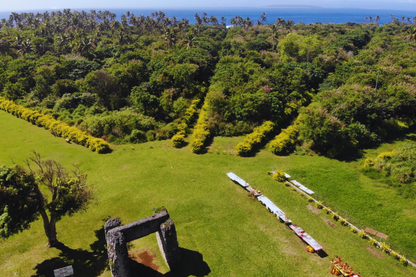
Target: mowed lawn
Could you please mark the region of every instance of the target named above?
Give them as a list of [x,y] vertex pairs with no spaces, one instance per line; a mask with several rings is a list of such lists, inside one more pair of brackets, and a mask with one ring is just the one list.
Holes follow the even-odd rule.
[[[184,263],[182,271],[172,275],[164,264],[158,249],[155,235],[150,235],[131,244],[130,253],[139,263],[134,268],[137,276],[243,276],[330,276],[330,262],[337,254],[363,276],[416,276],[415,269],[401,265],[398,261],[376,249],[322,212],[317,215],[309,210],[307,200],[296,192],[274,181],[267,175],[267,171],[278,168],[287,172],[300,182],[317,192],[319,198],[361,227],[367,226],[389,235],[387,242],[396,250],[415,260],[416,256],[416,219],[415,200],[401,199],[394,190],[365,177],[359,170],[360,161],[347,163],[316,156],[292,155],[288,157],[277,157],[265,150],[250,158],[241,158],[230,154],[230,148],[238,138],[215,138],[210,153],[203,155],[192,154],[188,146],[181,149],[174,149],[167,140],[136,145],[115,146],[111,154],[99,155],[75,144],[67,144],[64,139],[55,137],[47,131],[0,111],[0,164],[8,165],[17,164],[23,165],[34,149],[45,158],[57,160],[67,166],[75,164],[88,173],[89,182],[94,186],[96,200],[86,212],[65,218],[57,224],[58,238],[66,247],[46,249],[47,240],[42,229],[41,221],[35,222],[31,228],[0,243],[0,276],[53,276],[53,269],[72,264],[76,276],[111,276],[106,264],[102,227],[107,217],[119,217],[124,224],[152,215],[153,209],[162,206],[166,207],[175,223]],[[281,223],[256,200],[248,196],[246,192],[227,178],[226,173],[232,171],[260,190],[300,226],[321,244],[328,255],[322,258],[317,255],[306,252],[306,246],[288,227]]]

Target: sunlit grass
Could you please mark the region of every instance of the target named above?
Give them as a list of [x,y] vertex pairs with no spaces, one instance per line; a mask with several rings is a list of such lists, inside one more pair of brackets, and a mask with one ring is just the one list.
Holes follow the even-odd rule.
[[[368,250],[370,244],[337,222],[333,228],[325,221],[333,219],[323,213],[315,214],[308,210],[306,198],[273,180],[267,173],[271,168],[278,168],[290,174],[297,180],[316,192],[318,198],[361,227],[368,226],[389,235],[387,242],[393,249],[411,258],[415,252],[415,243],[409,230],[415,230],[414,202],[397,197],[390,188],[362,175],[359,170],[360,161],[348,163],[317,157],[294,155],[286,157],[277,157],[267,151],[262,151],[252,158],[243,158],[233,155],[230,146],[234,149],[236,138],[216,138],[211,150],[205,155],[192,155],[189,145],[181,149],[174,149],[168,140],[135,145],[119,145],[112,154],[98,155],[80,146],[66,143],[63,139],[54,137],[49,132],[0,111],[0,126],[2,126],[0,164],[23,163],[34,149],[45,158],[52,158],[68,166],[75,163],[88,173],[90,183],[94,185],[96,203],[90,206],[87,212],[65,218],[57,224],[59,240],[71,249],[89,257],[101,257],[90,246],[98,240],[105,217],[119,217],[124,224],[151,215],[154,208],[165,206],[175,223],[180,247],[188,250],[208,265],[211,276],[329,276],[330,260],[338,254],[364,276],[416,276],[414,269],[402,266],[398,261],[381,252],[381,258]],[[76,272],[76,276],[111,276],[103,263],[83,263],[68,256],[63,257],[61,250],[45,248],[47,241],[42,229],[42,224],[38,220],[31,229],[0,243],[0,276],[27,276],[38,275],[63,261],[85,270]],[[227,178],[226,173],[231,171],[235,173],[259,189],[299,225],[322,245],[329,256],[324,258],[306,252],[306,245],[290,230],[276,219],[256,200],[248,196],[246,192]],[[156,238],[152,235],[134,243],[134,248],[158,253]]]

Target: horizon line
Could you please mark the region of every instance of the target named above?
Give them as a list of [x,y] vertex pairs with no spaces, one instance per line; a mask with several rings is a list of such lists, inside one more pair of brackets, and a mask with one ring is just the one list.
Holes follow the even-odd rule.
[[24,9],[6,10],[0,9],[0,12],[22,12],[45,11],[55,11],[68,9],[77,11],[82,10],[86,11],[97,10],[103,11],[104,10],[110,11],[113,10],[121,10],[136,9],[161,11],[166,10],[197,10],[195,9],[204,10],[213,10],[236,9],[269,9],[325,9],[338,10],[342,9],[355,10],[375,10],[384,11],[388,10],[397,11],[405,11],[407,12],[416,11],[416,4],[414,4],[414,10],[405,9],[389,8],[370,8],[362,7],[358,8],[348,7],[327,7],[323,6],[303,5],[279,5],[257,6],[252,6],[236,7],[232,6],[224,7],[163,7],[102,7],[99,8],[95,7],[66,7],[58,8],[60,7],[42,8]]

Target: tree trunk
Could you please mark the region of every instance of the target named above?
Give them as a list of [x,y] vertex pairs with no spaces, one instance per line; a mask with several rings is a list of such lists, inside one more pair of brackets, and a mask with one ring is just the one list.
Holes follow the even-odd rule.
[[56,220],[55,216],[51,215],[51,219],[49,224],[49,228],[48,245],[49,247],[53,247],[59,242],[57,238],[56,224]]
[[57,242],[58,244],[56,229],[56,220],[53,218],[52,217],[50,222],[49,219],[44,209],[43,208],[40,212],[41,216],[42,216],[45,234],[47,236],[48,240],[48,247],[52,247],[56,245]]
[[42,203],[42,207],[40,207],[40,212],[43,222],[44,229],[45,233],[48,239],[48,247],[52,247],[58,243],[56,229],[56,220],[55,216],[51,215],[51,220],[49,220],[49,218],[45,210],[44,205],[44,198],[38,186],[36,185],[34,189],[36,193],[38,196],[39,202]]

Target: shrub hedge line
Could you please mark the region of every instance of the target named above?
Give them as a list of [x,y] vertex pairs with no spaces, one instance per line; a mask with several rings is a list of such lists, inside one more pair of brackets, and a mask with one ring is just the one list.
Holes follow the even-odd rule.
[[179,124],[178,127],[179,131],[171,138],[171,142],[172,144],[175,148],[180,148],[186,145],[185,139],[186,135],[187,124],[185,123],[181,123],[183,124]]
[[274,127],[274,123],[270,121],[265,121],[260,127],[254,128],[254,131],[246,136],[245,139],[236,146],[237,155],[242,156],[247,156],[252,154],[256,147],[260,145],[269,134],[273,131]]
[[198,109],[198,105],[200,101],[200,99],[194,99],[191,104],[187,109],[183,118],[184,122],[189,125],[193,123],[195,120],[197,115]]
[[207,141],[210,136],[210,132],[208,128],[208,112],[209,108],[208,101],[205,101],[200,113],[196,124],[193,133],[193,137],[191,143],[191,150],[193,153],[200,154],[204,153],[206,150],[205,145]]
[[185,139],[186,137],[186,129],[189,127],[187,126],[193,123],[196,117],[198,108],[198,105],[200,101],[199,99],[195,99],[187,109],[185,112],[185,114],[182,119],[183,119],[184,123],[179,124],[178,127],[179,131],[171,138],[171,142],[174,147],[176,148],[180,148],[186,145]]
[[282,130],[280,134],[275,137],[275,139],[270,142],[269,148],[271,152],[277,155],[282,155],[287,154],[293,150],[294,148],[299,131],[298,127],[294,125],[292,125],[287,128]]
[[287,128],[282,130],[280,134],[279,134],[270,142],[269,147],[270,151],[275,154],[278,155],[284,155],[288,154],[294,150],[297,139],[299,134],[299,130],[298,126],[299,122],[299,116],[292,125]]
[[22,106],[16,104],[12,101],[6,99],[0,96],[0,109],[5,111],[17,117],[25,120],[31,123],[40,127],[43,127],[51,132],[53,135],[65,138],[77,144],[82,145],[98,153],[106,153],[111,151],[109,144],[104,140],[100,138],[96,138],[82,131],[77,128],[55,119],[51,115],[43,114],[39,112],[31,110]]

